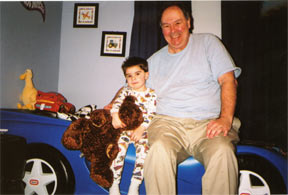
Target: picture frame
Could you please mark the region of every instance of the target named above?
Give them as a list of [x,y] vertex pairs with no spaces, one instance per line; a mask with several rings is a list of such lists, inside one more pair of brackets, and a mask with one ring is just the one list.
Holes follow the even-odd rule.
[[119,32],[103,31],[102,33],[101,52],[101,56],[110,56],[123,57],[125,56],[126,42],[126,32]]
[[98,26],[98,19],[99,3],[75,3],[74,6],[74,14],[73,27],[76,28],[97,28]]

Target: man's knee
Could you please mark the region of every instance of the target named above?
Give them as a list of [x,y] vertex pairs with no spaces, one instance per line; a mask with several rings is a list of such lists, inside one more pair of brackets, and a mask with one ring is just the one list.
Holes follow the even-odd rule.
[[199,158],[203,163],[205,166],[206,168],[211,161],[214,163],[222,161],[228,161],[234,159],[235,155],[235,145],[231,142],[232,141],[226,138],[228,137],[221,137],[219,136],[207,141],[202,147],[204,148],[201,153]]
[[228,140],[224,140],[226,141],[220,141],[215,148],[211,154],[212,154],[211,159],[212,157],[213,161],[222,161],[220,160],[228,161],[228,162],[234,159],[235,157],[235,152],[236,148],[234,144],[230,141]]
[[217,146],[216,148],[218,152],[219,151],[225,153],[235,152],[235,146],[232,141],[225,139],[227,140],[220,141]]

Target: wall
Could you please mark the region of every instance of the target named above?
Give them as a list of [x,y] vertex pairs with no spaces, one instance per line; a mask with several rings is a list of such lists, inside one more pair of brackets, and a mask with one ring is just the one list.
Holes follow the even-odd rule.
[[40,12],[36,11],[28,11],[22,6],[20,2],[1,2],[1,63],[1,75],[0,79],[1,91],[1,108],[15,108],[24,85],[24,81],[19,80],[19,75],[23,73],[26,68],[31,68],[34,73],[34,78],[33,80],[37,89],[45,91],[57,91],[58,89],[60,42],[61,24],[62,2],[46,2],[46,7],[47,13],[45,22],[43,22]]
[[121,68],[121,65],[125,58],[125,57],[108,57],[100,56],[101,41],[102,35],[102,31],[116,31],[127,32],[126,51],[126,56],[128,56],[129,52],[130,39],[134,13],[134,2],[130,1],[119,1],[115,2],[111,1],[99,1],[99,9],[98,28],[73,28],[73,18],[74,2],[63,2],[62,26],[61,41],[60,74],[59,72],[59,92],[64,93],[67,99],[75,105],[77,109],[88,104],[96,104],[99,108],[102,107],[110,101],[118,90],[125,82]]
[[192,12],[194,19],[194,33],[209,32],[214,34],[221,38],[221,33],[222,35],[221,28],[221,2],[219,1],[193,1],[192,4]]

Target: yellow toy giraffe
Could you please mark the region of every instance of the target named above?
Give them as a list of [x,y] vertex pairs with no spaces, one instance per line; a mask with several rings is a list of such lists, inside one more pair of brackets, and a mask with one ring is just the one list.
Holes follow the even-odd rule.
[[35,110],[35,106],[37,93],[37,89],[34,87],[32,79],[33,76],[32,71],[31,69],[26,69],[26,70],[19,78],[22,80],[26,79],[25,80],[25,86],[20,96],[20,100],[23,104],[22,106],[21,103],[18,103],[17,105],[18,109],[24,109]]

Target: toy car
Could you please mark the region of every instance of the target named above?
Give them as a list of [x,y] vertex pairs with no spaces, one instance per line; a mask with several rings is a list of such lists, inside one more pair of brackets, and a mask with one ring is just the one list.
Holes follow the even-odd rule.
[[[27,142],[27,155],[25,171],[23,180],[25,184],[25,194],[109,194],[108,190],[100,186],[93,182],[89,175],[89,168],[90,164],[85,158],[81,157],[80,151],[73,151],[65,149],[61,143],[61,139],[64,132],[71,122],[69,121],[57,119],[53,113],[42,111],[33,111],[0,109],[1,123],[1,129],[8,130],[7,134],[21,136],[25,138]],[[243,195],[254,194],[287,194],[287,158],[281,154],[277,148],[269,148],[252,145],[240,145],[237,146],[237,155],[239,163],[240,178],[239,179],[239,194]],[[201,194],[201,178],[204,172],[203,166],[191,156],[178,166],[177,179],[177,184],[178,194]],[[134,146],[130,145],[126,156],[122,179],[120,186],[121,194],[127,194],[134,165],[135,159],[135,150]],[[145,186],[143,182],[140,187],[140,194],[145,194]]]
[[118,44],[119,43],[116,43],[112,40],[111,39],[108,45],[109,48],[117,48]]
[[62,94],[54,92],[43,92],[38,90],[37,92],[35,108],[41,110],[45,110],[55,112],[69,113],[73,114],[75,111],[75,106],[70,103],[67,102],[67,100]]

